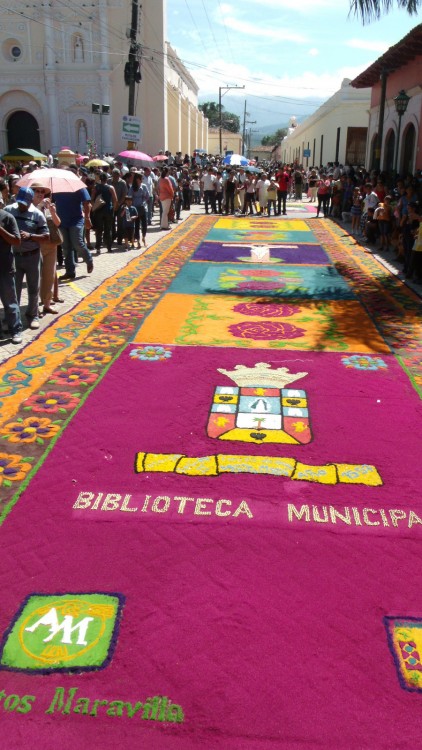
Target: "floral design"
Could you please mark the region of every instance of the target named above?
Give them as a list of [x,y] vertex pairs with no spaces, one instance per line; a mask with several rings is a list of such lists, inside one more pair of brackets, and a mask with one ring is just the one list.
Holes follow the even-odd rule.
[[58,351],[63,350],[69,347],[69,342],[59,341],[54,341],[49,343],[46,347],[46,351],[50,352],[54,352]]
[[131,319],[132,317],[131,315],[130,318],[124,321],[112,320],[102,324],[101,328],[103,332],[112,334],[116,332],[123,332],[129,328],[134,328],[135,322]]
[[259,291],[279,289],[285,286],[285,282],[280,280],[276,282],[266,281],[255,281],[241,282],[236,285],[236,288],[241,289],[247,289],[260,292]]
[[130,353],[130,357],[145,361],[153,361],[164,360],[169,359],[172,355],[171,351],[160,346],[146,346],[139,349],[133,349]]
[[92,350],[87,350],[75,353],[69,360],[77,365],[92,367],[99,365],[100,366],[108,363],[112,360],[112,355],[103,352]]
[[98,378],[98,374],[89,370],[89,369],[81,367],[71,367],[69,368],[62,368],[54,373],[53,374],[49,382],[57,384],[65,384],[74,387],[79,385],[83,385],[85,386],[94,382]]
[[300,338],[305,334],[305,330],[296,326],[287,323],[271,321],[246,321],[241,323],[230,325],[229,330],[234,337],[241,338],[245,338],[257,340],[270,340],[291,339]]
[[0,485],[10,486],[12,481],[19,481],[23,480],[31,468],[30,459],[14,454],[0,453]]
[[34,443],[35,441],[43,443],[45,439],[49,439],[56,435],[61,428],[60,424],[53,423],[49,418],[38,417],[31,417],[24,419],[20,419],[14,422],[9,422],[0,429],[0,434],[7,438],[9,442],[16,443]]
[[67,411],[71,411],[78,405],[79,401],[78,394],[70,394],[53,391],[42,391],[28,398],[25,403],[25,409],[31,409],[35,412],[48,413],[54,413]]
[[100,348],[105,347],[116,346],[120,346],[124,344],[126,340],[124,337],[106,333],[103,334],[99,333],[94,335],[90,338],[89,342],[91,346]]
[[366,355],[353,355],[342,358],[342,362],[346,367],[361,370],[369,370],[376,371],[381,369],[385,370],[389,368],[387,365],[381,358],[377,357],[373,357]]
[[279,277],[280,273],[279,271],[267,269],[255,269],[252,271],[249,269],[245,270],[240,270],[237,272],[241,275],[248,276],[251,278],[270,277]]
[[258,301],[249,303],[242,303],[233,307],[233,311],[237,312],[244,315],[249,315],[267,317],[288,317],[300,312],[300,308],[294,305],[285,304],[269,303],[266,299],[262,302]]

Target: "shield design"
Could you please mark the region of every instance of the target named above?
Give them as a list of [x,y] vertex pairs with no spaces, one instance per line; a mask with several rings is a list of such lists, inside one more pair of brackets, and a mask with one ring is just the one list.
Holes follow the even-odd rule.
[[308,444],[312,437],[306,391],[289,388],[278,388],[258,386],[241,387],[237,386],[216,386],[208,420],[207,433],[209,437],[224,440],[259,443]]

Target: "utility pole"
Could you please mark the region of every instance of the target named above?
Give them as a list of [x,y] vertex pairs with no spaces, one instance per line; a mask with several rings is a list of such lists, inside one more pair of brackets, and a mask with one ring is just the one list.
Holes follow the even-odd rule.
[[[139,46],[137,41],[138,23],[139,8],[138,4],[138,0],[132,0],[131,25],[129,33],[130,43],[129,54],[127,63],[125,64],[124,75],[125,84],[129,87],[128,106],[128,116],[135,116],[135,100],[136,86],[141,80],[141,72],[138,58]],[[128,149],[133,149],[135,146],[135,142],[128,142]]]
[[225,86],[219,87],[219,152],[222,157],[222,105],[221,101],[223,96],[225,95],[221,93],[224,89],[225,93],[229,90],[236,89],[244,89],[246,85],[240,86],[237,85],[233,86]]
[[247,102],[245,98],[244,111],[243,125],[242,144],[242,155],[245,155],[245,145],[246,125],[246,119],[249,114],[246,110]]

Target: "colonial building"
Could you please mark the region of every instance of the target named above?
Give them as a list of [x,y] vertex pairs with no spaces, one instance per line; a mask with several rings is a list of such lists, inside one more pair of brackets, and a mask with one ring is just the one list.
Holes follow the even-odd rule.
[[[234,133],[222,127],[221,135],[222,151],[223,155],[225,155],[227,151],[237,154],[242,154],[242,135],[239,133]],[[220,154],[220,129],[218,128],[209,128],[208,143],[208,153],[215,155]]]
[[358,165],[364,164],[365,160],[370,88],[365,88],[357,90],[351,87],[349,79],[344,79],[341,88],[309,117],[301,123],[289,129],[289,133],[282,141],[280,151],[280,160],[286,163],[298,162],[305,167],[324,165],[330,162],[338,162],[343,164]]
[[[366,165],[370,168],[375,167],[388,172],[395,171],[401,174],[413,173],[422,168],[422,24],[420,24],[352,81],[351,85],[357,89],[371,87]],[[403,91],[408,100],[405,104],[405,112],[399,117],[396,106],[396,97]]]
[[[87,151],[87,140],[95,140],[101,152],[119,152],[128,145],[122,137],[122,116],[128,114],[128,90],[124,82],[124,67],[128,58],[132,0],[33,0],[30,4],[24,0],[13,0],[7,10],[0,9],[0,152],[4,153],[16,147],[32,148],[45,152],[48,148],[55,154],[63,145],[82,152]],[[142,133],[136,147],[151,154],[164,150],[192,152],[195,148],[207,148],[207,122],[197,107],[198,86],[166,40],[166,0],[143,0],[139,4],[138,40],[141,46],[141,83],[137,86],[136,115],[141,119]],[[109,115],[100,106],[100,115],[92,112],[92,103],[110,106]]]

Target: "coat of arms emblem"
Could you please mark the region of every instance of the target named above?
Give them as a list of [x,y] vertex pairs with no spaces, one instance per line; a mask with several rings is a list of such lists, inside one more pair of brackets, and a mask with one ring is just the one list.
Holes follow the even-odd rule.
[[292,383],[306,376],[307,372],[292,373],[285,367],[273,369],[266,363],[258,363],[252,368],[237,364],[232,372],[219,368],[218,372],[224,374],[234,382],[236,386],[216,386],[207,427],[207,435],[212,438],[233,441],[260,443],[308,444],[312,439],[307,396],[305,390],[289,387]]

